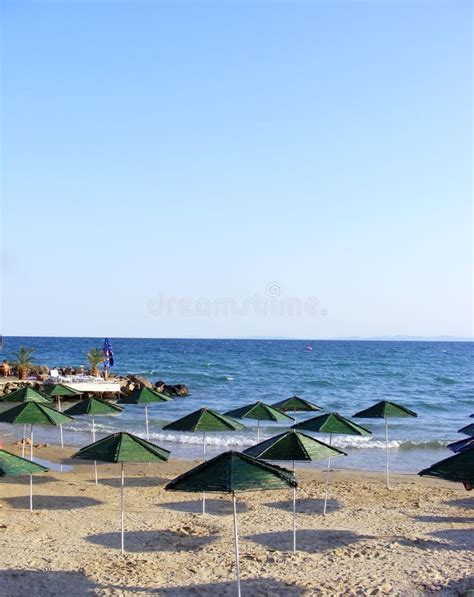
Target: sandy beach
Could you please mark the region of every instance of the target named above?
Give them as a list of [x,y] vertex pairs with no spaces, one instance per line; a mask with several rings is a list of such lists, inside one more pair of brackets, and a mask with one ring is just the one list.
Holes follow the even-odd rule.
[[[51,471],[34,479],[34,513],[28,511],[28,479],[2,478],[0,505],[0,595],[7,597],[21,595],[148,595],[235,595],[235,576],[230,497],[216,495],[208,496],[208,514],[201,515],[199,495],[164,492],[164,483],[197,463],[173,460],[165,464],[127,465],[125,556],[119,553],[119,465],[99,465],[99,486],[94,485],[92,465],[64,459],[65,464],[74,464],[75,470],[66,472]],[[461,595],[474,587],[474,499],[462,486],[408,475],[393,475],[393,489],[387,492],[380,474],[335,470],[332,476],[330,509],[326,517],[321,516],[324,481],[321,471],[301,471],[298,495],[298,554],[291,553],[291,492],[287,491],[238,494],[238,519],[240,539],[243,595]],[[37,457],[57,462],[74,450],[45,447],[36,449]],[[5,447],[19,454],[19,446]]]

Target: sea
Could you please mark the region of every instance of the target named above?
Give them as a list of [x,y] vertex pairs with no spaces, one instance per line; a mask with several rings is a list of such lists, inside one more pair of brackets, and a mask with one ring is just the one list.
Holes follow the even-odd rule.
[[[445,445],[464,437],[457,430],[474,420],[469,416],[474,413],[474,342],[343,341],[289,340],[111,338],[115,359],[113,371],[117,374],[139,374],[151,380],[187,384],[190,395],[149,407],[150,440],[170,450],[175,458],[196,459],[202,457],[202,434],[163,431],[162,426],[201,407],[209,407],[222,413],[259,400],[271,405],[295,394],[319,405],[326,412],[337,412],[347,417],[381,400],[395,401],[416,412],[418,417],[389,419],[389,460],[392,471],[415,473],[435,462],[451,455]],[[86,353],[93,347],[102,348],[103,338],[3,337],[3,358],[11,359],[20,346],[35,348],[35,363],[51,366],[87,366]],[[373,432],[370,437],[333,436],[333,444],[347,453],[332,460],[333,467],[381,471],[385,465],[385,440],[383,419],[355,419]],[[245,431],[206,434],[206,458],[227,450],[242,450],[256,443],[256,421],[244,420]],[[122,429],[145,437],[143,407],[131,405],[117,416],[96,417],[98,438]],[[63,429],[66,443],[75,447],[91,443],[89,417],[78,417]],[[52,444],[60,442],[57,428],[42,427],[35,429],[35,441]],[[269,438],[288,429],[286,425],[261,422],[260,439]],[[0,434],[7,440],[21,436],[22,426],[0,425]],[[297,422],[319,413],[296,413]],[[304,466],[322,468],[326,464],[315,462]],[[329,441],[325,434],[313,434],[318,440]],[[1,404],[2,411],[10,405]]]

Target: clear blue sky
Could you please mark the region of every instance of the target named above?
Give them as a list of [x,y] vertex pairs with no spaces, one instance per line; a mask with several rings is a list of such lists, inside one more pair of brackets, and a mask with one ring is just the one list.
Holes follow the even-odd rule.
[[[53,2],[2,0],[3,107],[2,111],[3,297],[3,333],[14,335],[181,336],[267,336],[318,337],[393,335],[471,335],[472,261],[471,165],[472,161],[472,10],[470,2],[112,2]],[[218,298],[234,301],[237,311],[227,315],[213,311]],[[304,311],[295,314],[280,306],[287,299],[297,298]],[[314,312],[305,310],[312,296],[320,300]],[[263,311],[245,301],[256,297]]]

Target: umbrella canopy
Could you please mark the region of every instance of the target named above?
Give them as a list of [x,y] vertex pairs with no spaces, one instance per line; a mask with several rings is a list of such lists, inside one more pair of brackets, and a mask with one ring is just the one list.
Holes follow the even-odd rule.
[[460,433],[473,437],[474,435],[474,423],[472,423],[458,430],[458,433]]
[[145,387],[141,388],[137,388],[131,392],[131,394],[127,396],[122,396],[118,401],[119,404],[143,404],[141,405],[170,401],[172,398],[151,388]]
[[242,453],[234,451],[227,451],[199,465],[176,478],[165,486],[165,490],[192,492],[205,492],[227,493],[273,489],[280,489],[297,486],[293,472],[275,465],[269,464]]
[[352,416],[359,418],[383,418],[385,422],[385,433],[386,455],[386,488],[390,490],[389,469],[388,444],[388,418],[397,417],[417,417],[417,413],[403,406],[390,401],[383,400],[368,408],[358,412]]
[[139,437],[127,432],[117,432],[82,448],[72,456],[73,458],[91,460],[115,463],[131,462],[144,463],[168,460],[170,452],[151,443]]
[[467,450],[438,462],[418,473],[421,476],[427,476],[439,478],[455,482],[461,482],[465,484],[466,489],[471,489],[474,484],[474,448]]
[[240,419],[245,418],[253,419],[257,420],[257,442],[259,441],[260,433],[260,421],[268,421],[283,422],[294,421],[294,419],[281,411],[271,406],[259,401],[255,402],[255,403],[236,409],[229,411],[224,415]]
[[0,400],[6,402],[30,402],[47,403],[51,403],[52,400],[42,393],[32,387],[26,386],[27,387],[20,388],[9,394],[1,397]]
[[49,406],[35,402],[26,402],[0,413],[0,422],[4,422],[12,424],[48,425],[59,425],[67,423],[73,419],[72,417],[60,412]]
[[297,486],[293,473],[278,466],[272,465],[235,451],[230,451],[219,455],[181,475],[166,485],[165,489],[170,491],[231,493],[233,504],[233,523],[237,581],[237,596],[241,596],[240,583],[240,565],[237,521],[236,500],[235,491],[250,491],[280,489]]
[[[293,471],[294,469],[294,461],[311,461],[324,459],[339,455],[346,455],[346,453],[336,448],[334,448],[307,435],[293,430],[291,430],[269,439],[247,449],[243,453],[253,457],[270,460],[293,461]],[[296,552],[296,488],[294,488],[293,495],[293,552]]]
[[32,475],[48,471],[48,469],[41,465],[30,461],[2,449],[0,449],[0,477],[28,475],[30,476],[30,498],[29,502],[30,506],[30,511],[33,511],[33,486]]
[[94,416],[99,415],[117,414],[124,410],[120,407],[98,398],[92,397],[82,400],[65,411],[64,413],[72,416],[85,415],[90,415]]
[[169,451],[127,432],[119,432],[108,436],[100,440],[82,448],[72,456],[72,458],[117,463],[121,463],[121,551],[124,553],[124,467],[124,462],[145,463],[163,461],[167,461],[170,455]]
[[276,403],[271,406],[283,412],[291,411],[296,412],[318,411],[322,411],[323,409],[317,405],[295,395],[289,398]]
[[355,414],[352,416],[359,418],[378,418],[401,417],[417,417],[417,413],[414,412],[403,406],[387,400],[383,400],[370,407]]
[[30,475],[49,471],[49,469],[39,464],[35,463],[4,450],[0,448],[0,477],[11,476]]
[[458,453],[474,447],[474,437],[469,437],[449,444],[448,443],[447,448],[453,452]]
[[227,412],[224,415],[235,418],[251,418],[249,419],[283,422],[291,421],[294,419],[279,410],[271,406],[259,401]]
[[46,391],[50,397],[74,397],[82,395],[82,392],[63,384],[58,383],[48,387]]
[[242,424],[228,417],[208,408],[202,408],[164,426],[163,430],[185,431],[196,432],[206,432],[229,431],[240,430],[246,428]]
[[[33,425],[49,425],[60,426],[74,419],[70,416],[62,413],[49,406],[35,401],[33,402],[24,402],[0,414],[0,422],[4,422],[12,424],[17,424],[30,425],[30,459],[33,459]],[[25,443],[23,441],[23,456]],[[61,434],[61,446],[62,444],[62,432]]]
[[337,413],[327,413],[329,414],[320,415],[299,423],[293,426],[294,429],[310,431],[321,433],[354,435],[363,436],[367,436],[372,434],[372,432]]
[[245,450],[244,453],[253,457],[270,460],[293,461],[309,461],[320,460],[339,455],[346,455],[346,453],[323,442],[317,440],[307,435],[294,430],[291,430],[264,441]]

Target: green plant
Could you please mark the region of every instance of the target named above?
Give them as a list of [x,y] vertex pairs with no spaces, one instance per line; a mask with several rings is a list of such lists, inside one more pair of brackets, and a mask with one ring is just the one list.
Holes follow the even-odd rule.
[[20,347],[16,356],[16,364],[18,368],[18,377],[22,380],[27,378],[28,370],[31,366],[34,360],[33,355],[36,349],[24,347]]
[[91,369],[91,374],[96,376],[99,375],[99,370],[98,366],[103,360],[103,354],[101,350],[97,348],[91,348],[86,355],[88,361]]

